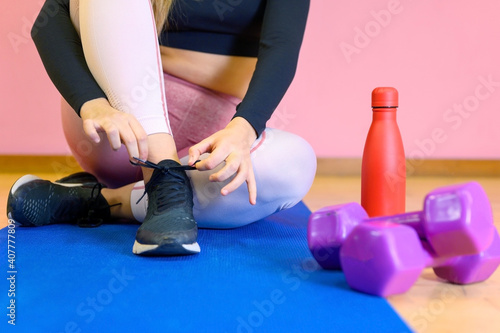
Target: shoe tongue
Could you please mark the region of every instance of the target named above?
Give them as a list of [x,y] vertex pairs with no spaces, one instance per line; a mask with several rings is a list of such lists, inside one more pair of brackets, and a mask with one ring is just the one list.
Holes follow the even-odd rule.
[[[160,200],[157,209],[160,211],[178,205],[184,205],[188,197],[193,195],[190,192],[189,180],[181,164],[173,160],[163,160],[157,164],[160,168],[164,168],[163,170],[159,169],[154,170],[153,176],[146,186],[146,192],[150,195],[155,191],[157,194],[156,198]],[[164,171],[168,167],[168,172]]]
[[171,168],[169,167],[177,167],[182,165],[174,160],[173,160],[168,159],[160,161],[157,165],[159,166]]
[[[178,175],[184,178],[185,173],[182,169],[182,165],[177,162],[173,160],[164,160],[156,164],[160,167],[164,168],[168,168],[168,173]],[[164,173],[165,172],[158,170],[154,170],[158,172]]]

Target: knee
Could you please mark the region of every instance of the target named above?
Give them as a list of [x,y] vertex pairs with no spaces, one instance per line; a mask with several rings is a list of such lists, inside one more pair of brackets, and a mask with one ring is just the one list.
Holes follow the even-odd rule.
[[105,134],[101,133],[101,140],[99,144],[92,142],[86,135],[83,130],[82,120],[76,114],[66,101],[62,100],[61,111],[63,130],[69,147],[78,164],[86,171],[91,173],[98,178],[100,182],[111,188],[117,188],[137,181],[142,179],[141,168],[130,165],[128,153],[124,145],[117,151],[113,151]]
[[288,199],[283,208],[288,208],[294,205],[304,198],[310,189],[316,175],[317,161],[316,155],[313,149],[306,140],[294,134],[294,140],[290,139],[290,144],[291,152],[288,158],[283,165],[285,169],[281,174],[286,177],[281,177],[279,186],[280,186],[284,194]]
[[317,161],[316,155],[310,144],[300,136],[290,133],[274,129],[266,129],[268,144],[273,147],[267,157],[266,167],[263,171],[259,170],[258,175],[259,179],[258,183],[263,184],[264,189],[258,190],[260,196],[272,196],[275,200],[280,197],[281,205],[281,209],[289,208],[299,202],[308,192],[313,182],[316,173]]

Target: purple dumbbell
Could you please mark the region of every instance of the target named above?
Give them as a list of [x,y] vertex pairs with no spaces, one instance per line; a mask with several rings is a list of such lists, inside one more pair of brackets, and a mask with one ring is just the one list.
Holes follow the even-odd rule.
[[385,297],[391,295],[405,292],[415,283],[425,267],[432,267],[437,276],[450,282],[458,284],[468,284],[483,281],[490,277],[500,264],[500,238],[498,233],[495,229],[492,243],[486,250],[478,254],[452,257],[443,257],[435,254],[420,240],[415,230],[407,226],[388,222],[369,222],[360,224],[352,231],[345,241],[340,252],[340,258],[344,274],[347,282],[351,288],[366,293]]
[[440,256],[449,256],[475,254],[485,250],[491,244],[494,233],[493,216],[491,206],[484,190],[476,181],[463,184],[441,187],[432,191],[425,197],[423,211],[407,213],[393,216],[369,218],[365,210],[357,203],[351,203],[325,207],[311,214],[308,225],[308,242],[311,252],[320,265],[325,269],[340,269],[339,252],[342,244],[353,228],[363,221],[388,221],[410,226],[418,233],[419,237],[426,240],[434,252]]

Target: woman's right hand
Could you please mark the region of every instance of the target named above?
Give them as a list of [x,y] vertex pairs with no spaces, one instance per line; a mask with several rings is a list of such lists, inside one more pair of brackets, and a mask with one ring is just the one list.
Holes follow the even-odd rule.
[[100,143],[100,137],[98,132],[105,132],[112,149],[117,150],[120,148],[122,143],[126,146],[130,159],[137,157],[146,160],[148,156],[148,137],[142,126],[139,122],[133,115],[122,112],[112,107],[105,98],[98,98],[84,103],[80,111],[80,115],[83,122],[83,129],[87,136],[95,143]]

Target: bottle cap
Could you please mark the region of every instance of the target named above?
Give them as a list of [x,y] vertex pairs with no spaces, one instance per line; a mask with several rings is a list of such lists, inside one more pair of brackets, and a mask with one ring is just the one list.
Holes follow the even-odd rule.
[[381,108],[386,107],[398,107],[398,92],[395,88],[389,87],[377,87],[372,92],[372,107]]

